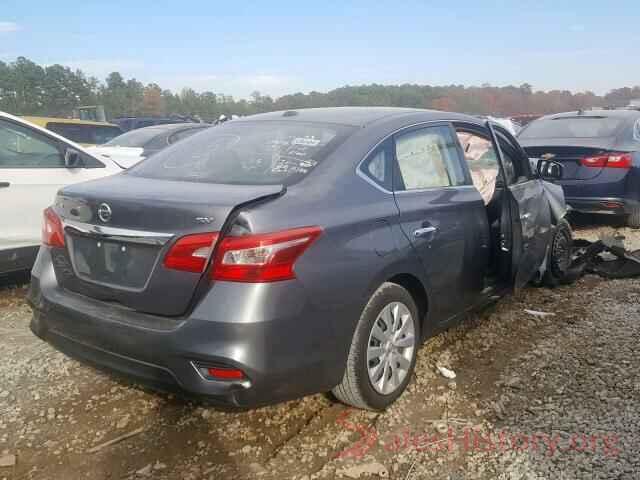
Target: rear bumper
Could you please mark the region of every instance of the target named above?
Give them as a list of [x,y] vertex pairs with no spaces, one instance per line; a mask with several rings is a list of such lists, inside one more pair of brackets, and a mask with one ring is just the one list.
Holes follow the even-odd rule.
[[[167,390],[178,389],[195,396],[203,396],[217,403],[240,407],[253,407],[329,390],[341,380],[349,342],[337,341],[331,320],[342,321],[340,312],[319,311],[308,303],[295,285],[273,284],[253,285],[217,283],[188,317],[178,319],[147,315],[82,296],[61,288],[56,281],[48,249],[42,248],[33,270],[29,301],[34,310],[31,328],[35,334],[61,351],[84,362],[124,375],[137,381]],[[224,366],[242,369],[247,378],[240,381],[216,381],[203,378],[194,364]]]
[[631,199],[612,197],[566,197],[566,202],[573,210],[586,213],[622,215],[628,215],[635,208],[640,207],[640,202]]

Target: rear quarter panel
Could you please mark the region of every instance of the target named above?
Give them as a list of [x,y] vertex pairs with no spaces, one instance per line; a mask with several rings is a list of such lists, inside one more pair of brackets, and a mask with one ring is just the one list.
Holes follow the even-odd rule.
[[386,280],[399,273],[409,273],[418,278],[429,292],[419,259],[397,224],[398,210],[391,193],[383,192],[356,175],[355,170],[356,162],[349,162],[350,168],[345,168],[343,174],[336,172],[339,168],[315,171],[300,183],[291,187],[282,197],[243,212],[242,217],[252,232],[267,232],[296,227],[318,225],[325,231],[295,264],[296,278],[313,309],[325,312],[323,320],[329,324],[333,334],[334,350],[329,361],[343,367],[355,327],[362,311],[372,293]]

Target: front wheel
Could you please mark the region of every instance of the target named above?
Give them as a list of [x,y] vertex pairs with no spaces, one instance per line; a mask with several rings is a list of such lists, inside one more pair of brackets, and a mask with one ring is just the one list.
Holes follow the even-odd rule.
[[342,382],[333,389],[333,394],[340,400],[355,407],[373,410],[382,410],[392,403],[402,394],[409,382],[414,369],[419,341],[419,321],[417,307],[410,293],[399,285],[392,283],[384,283],[372,296],[362,313],[353,337]]
[[551,241],[547,262],[546,270],[543,277],[543,284],[552,288],[558,286],[559,284],[567,282],[567,274],[572,262],[572,249],[573,239],[571,227],[565,219],[561,219],[556,226]]

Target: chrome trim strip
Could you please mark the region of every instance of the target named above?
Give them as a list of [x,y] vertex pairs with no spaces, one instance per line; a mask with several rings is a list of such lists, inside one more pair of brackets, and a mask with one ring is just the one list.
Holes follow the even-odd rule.
[[468,185],[464,184],[462,185],[453,185],[445,186],[429,187],[417,189],[401,190],[394,193],[397,195],[405,195],[417,193],[421,193],[439,190],[447,190],[451,189],[462,190],[473,189],[477,188],[473,185]]
[[63,224],[64,229],[70,229],[82,235],[95,237],[106,238],[117,241],[163,246],[175,235],[171,233],[143,231],[88,224],[64,219]]
[[[377,189],[387,194],[392,194],[394,193],[390,191],[378,184],[359,168],[360,166],[359,164],[356,171],[356,175],[360,177],[368,183]],[[367,158],[366,156],[365,159]]]

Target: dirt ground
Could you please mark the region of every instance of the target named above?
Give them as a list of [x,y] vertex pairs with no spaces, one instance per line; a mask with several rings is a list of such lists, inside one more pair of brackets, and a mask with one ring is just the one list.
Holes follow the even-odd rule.
[[[420,351],[414,380],[401,399],[384,413],[363,412],[349,408],[322,394],[283,404],[240,413],[229,413],[138,388],[68,359],[32,335],[28,328],[30,310],[24,301],[26,287],[0,286],[0,479],[154,479],[207,480],[231,478],[346,478],[439,479],[638,478],[640,467],[640,324],[640,279],[611,281],[588,275],[571,285],[554,289],[528,288],[469,318],[459,326],[428,341]],[[594,228],[582,219],[576,236],[593,239],[615,227]],[[620,228],[631,248],[640,248],[640,232]],[[455,381],[444,378],[436,367],[445,366],[457,374]],[[107,442],[128,436],[115,444]]]

